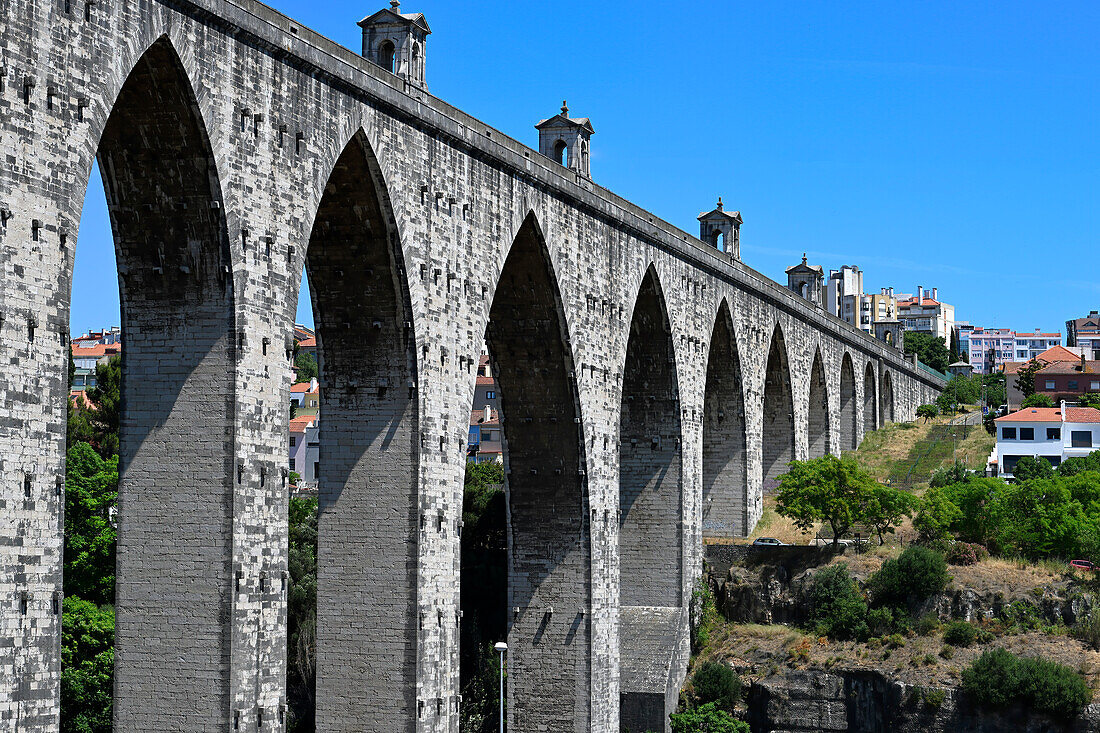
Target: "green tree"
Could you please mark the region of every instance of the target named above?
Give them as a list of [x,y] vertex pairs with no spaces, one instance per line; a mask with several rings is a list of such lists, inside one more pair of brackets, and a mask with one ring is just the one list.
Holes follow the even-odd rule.
[[951,362],[950,353],[944,339],[925,332],[911,331],[905,331],[903,340],[905,354],[917,354],[919,360],[928,366],[943,373]]
[[802,531],[807,531],[819,522],[826,522],[832,530],[834,547],[852,526],[865,520],[867,506],[874,496],[877,484],[851,457],[837,458],[831,454],[815,459],[791,462],[788,472],[780,477],[776,509],[777,513],[791,519]]
[[101,456],[106,459],[119,453],[119,436],[121,389],[121,356],[113,356],[106,365],[97,365],[97,385],[87,390],[87,396],[95,407],[86,413],[94,432],[93,444]]
[[100,606],[76,597],[66,597],[63,603],[61,654],[62,669],[61,680],[61,733],[110,733],[112,726],[114,612],[111,606]]
[[869,634],[867,619],[867,605],[855,582],[850,575],[846,564],[839,563],[825,568],[814,575],[809,595],[810,605],[810,621],[813,626],[815,633],[835,639],[865,639]]
[[1066,477],[1073,476],[1088,471],[1093,471],[1100,472],[1100,451],[1095,451],[1085,456],[1071,457],[1062,462],[1057,470],[1058,475]]
[[1024,399],[1021,404],[1021,408],[1051,408],[1055,407],[1054,401],[1048,395],[1037,393],[1033,393]]
[[1079,406],[1084,407],[1090,407],[1096,409],[1100,409],[1100,393],[1090,393],[1088,394],[1079,395],[1076,400]]
[[916,416],[919,418],[923,418],[925,422],[938,416],[939,414],[939,408],[934,404],[925,404],[917,407],[916,412]]
[[879,538],[880,545],[885,545],[885,535],[894,533],[897,526],[913,514],[919,503],[918,498],[906,491],[877,483],[872,486],[870,496],[863,508],[863,522],[871,526]]
[[692,693],[697,705],[702,705],[714,703],[718,709],[733,712],[741,693],[741,682],[730,666],[710,659],[702,664],[693,674],[691,680]]
[[951,528],[962,516],[962,511],[947,497],[941,488],[930,488],[920,500],[920,505],[913,522],[914,528],[918,530],[919,541],[925,544],[936,546],[941,546],[951,540]]
[[64,542],[64,580],[66,595],[79,597],[98,605],[113,604],[115,589],[115,559],[116,533],[112,515],[117,504],[119,475],[117,455],[105,461],[87,443],[79,442],[70,448],[67,455],[66,476]]
[[942,487],[942,494],[948,501],[960,510],[961,514],[955,514],[949,525],[951,531],[957,533],[960,540],[986,545],[990,533],[989,506],[999,492],[1007,486],[1002,479],[973,476],[969,476],[964,479]]
[[1036,359],[1032,359],[1025,364],[1017,373],[1015,381],[1015,386],[1025,397],[1029,397],[1035,393],[1035,379],[1037,372],[1045,365]]
[[672,733],[750,733],[750,728],[747,723],[737,720],[728,712],[718,709],[714,702],[695,709],[671,714],[670,719]]
[[1054,470],[1050,462],[1043,458],[1032,456],[1023,456],[1018,461],[1013,471],[1013,477],[1017,482],[1035,479],[1049,479],[1054,477]]
[[988,507],[988,528],[990,549],[1002,555],[1025,557],[1031,559],[1050,557],[1068,557],[1077,553],[1078,537],[1082,527],[1083,513],[1080,503],[1074,501],[1066,485],[1060,480],[1036,479],[1003,485],[990,501]]
[[869,578],[867,586],[875,605],[897,607],[924,600],[930,596],[943,590],[951,579],[947,571],[946,562],[942,554],[921,546],[913,546],[906,549],[898,558],[885,561],[879,570]]
[[311,498],[291,498],[289,504],[289,546],[288,565],[290,580],[287,599],[288,621],[288,659],[287,682],[290,713],[289,729],[292,733],[314,731],[315,709],[316,648],[316,614],[318,501]]
[[1004,372],[998,372],[991,374],[981,376],[981,382],[985,389],[985,404],[996,407],[1007,403],[1006,378]]
[[88,411],[81,402],[78,403],[71,397],[67,402],[67,428],[66,445],[71,446],[79,442],[92,442],[95,438],[95,432],[88,418]]
[[296,383],[307,382],[319,376],[319,368],[315,357],[310,353],[300,353],[295,357],[296,379]]

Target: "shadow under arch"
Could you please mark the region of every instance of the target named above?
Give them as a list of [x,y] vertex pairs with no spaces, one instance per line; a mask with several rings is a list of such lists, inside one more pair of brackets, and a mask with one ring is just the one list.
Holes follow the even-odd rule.
[[874,367],[872,363],[868,362],[865,369],[864,380],[864,435],[875,430],[879,427],[879,420],[878,393]]
[[619,475],[620,479],[619,506],[620,609],[619,640],[621,677],[620,688],[620,719],[622,730],[663,730],[670,708],[670,687],[675,687],[677,642],[683,602],[683,533],[682,443],[679,388],[672,336],[664,295],[655,268],[651,265],[645,274],[634,305],[623,372],[620,419]]
[[795,457],[795,427],[793,411],[793,398],[788,357],[782,327],[776,323],[771,342],[765,376],[763,401],[762,452],[762,474],[765,490],[775,486],[777,477],[787,472],[787,466]]
[[534,214],[530,212],[520,227],[504,263],[490,309],[486,340],[499,389],[504,451],[508,558],[509,656],[508,687],[509,730],[588,730],[590,722],[591,649],[588,616],[591,605],[591,551],[586,461],[574,364],[562,300],[545,237]]
[[826,455],[830,449],[831,428],[829,416],[828,391],[824,367],[822,362],[820,348],[815,354],[810,374],[810,382],[808,396],[808,458],[816,458]]
[[233,441],[236,351],[234,300],[230,253],[218,174],[211,144],[194,92],[177,52],[164,36],[141,54],[121,87],[105,123],[97,151],[116,248],[123,334],[118,544],[117,553],[114,728],[124,730],[148,728],[149,699],[157,699],[157,727],[183,729],[228,728],[231,689],[231,584],[233,548]]
[[854,371],[850,354],[845,352],[842,361],[840,379],[840,447],[842,451],[858,449],[858,439],[855,382]]
[[711,337],[707,366],[703,415],[702,496],[702,534],[708,538],[728,538],[745,536],[749,530],[747,460],[747,440],[742,375],[738,349],[728,302],[723,298],[716,315]]
[[895,421],[895,414],[894,397],[891,372],[889,370],[883,369],[881,380],[881,388],[880,392],[881,406],[881,410],[880,425],[884,426]]
[[413,731],[417,717],[416,684],[418,531],[440,531],[435,516],[418,529],[419,443],[416,353],[412,311],[398,230],[381,169],[365,134],[359,129],[336,159],[318,206],[306,254],[324,399],[319,411],[319,455],[316,467],[303,467],[303,476],[314,470],[319,486],[316,657],[317,730]]

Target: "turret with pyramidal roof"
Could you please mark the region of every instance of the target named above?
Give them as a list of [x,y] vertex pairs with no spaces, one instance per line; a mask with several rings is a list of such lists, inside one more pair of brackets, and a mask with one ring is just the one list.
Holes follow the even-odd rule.
[[591,178],[590,169],[589,140],[594,131],[589,118],[570,118],[567,102],[563,102],[561,113],[551,118],[542,120],[535,127],[540,131],[539,152],[544,155],[587,178]]
[[725,211],[721,196],[719,197],[716,208],[708,212],[704,212],[697,217],[700,223],[700,239],[710,244],[720,251],[730,254],[733,259],[740,260],[739,229],[743,221],[739,211],[729,212]]
[[400,13],[400,0],[391,0],[389,8],[384,8],[358,22],[364,36],[362,55],[382,68],[412,84],[426,90],[425,74],[426,58],[426,36],[432,33],[422,13]]

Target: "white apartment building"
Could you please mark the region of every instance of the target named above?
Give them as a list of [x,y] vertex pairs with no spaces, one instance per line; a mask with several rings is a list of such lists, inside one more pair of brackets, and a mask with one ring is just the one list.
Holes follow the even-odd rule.
[[1003,369],[1006,363],[1015,362],[1025,362],[1038,357],[1047,350],[1060,344],[1061,340],[1061,333],[1044,333],[1038,330],[1034,332],[1016,332],[1009,329],[987,329],[975,326],[969,333],[968,342],[968,352],[971,365],[975,373],[990,374]]
[[1085,456],[1100,447],[1100,410],[1069,406],[1064,400],[1059,408],[1026,408],[997,419],[996,467],[998,475],[1012,479],[1014,468],[1021,457],[1028,456],[1044,458],[1056,467],[1070,457]]
[[865,312],[862,307],[864,300],[864,286],[863,273],[858,266],[846,265],[839,270],[830,270],[826,290],[826,310],[859,329],[871,332],[871,320],[869,311]]
[[898,319],[902,324],[904,330],[930,333],[944,339],[945,344],[949,345],[955,322],[955,310],[953,305],[943,303],[938,300],[938,288],[932,288],[929,292],[922,287],[918,285],[917,294],[898,294]]

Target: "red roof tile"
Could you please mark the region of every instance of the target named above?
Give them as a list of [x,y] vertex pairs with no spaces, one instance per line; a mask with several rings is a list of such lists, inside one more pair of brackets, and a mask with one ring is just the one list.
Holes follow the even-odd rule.
[[[310,386],[311,388],[311,382],[302,382],[293,384],[292,383],[291,390],[292,393],[311,393]],[[313,392],[320,391],[318,390],[314,390]]]
[[317,344],[315,337],[311,337],[300,340],[298,343],[298,348],[316,348]]
[[1059,361],[1048,364],[1041,368],[1038,373],[1045,374],[1057,374],[1062,375],[1067,374],[1071,375],[1084,373],[1089,374],[1100,374],[1100,361],[1086,360],[1084,371],[1081,367],[1081,362],[1079,359],[1075,361]]
[[1100,410],[1093,408],[1071,407],[1067,406],[1066,410],[1067,414],[1067,422],[1076,423],[1100,423]]
[[470,425],[495,426],[499,425],[499,411],[495,410],[491,410],[491,419],[487,421],[484,420],[484,410],[475,410],[471,412],[470,419]]
[[304,433],[306,429],[312,425],[317,418],[313,416],[302,416],[291,419],[290,424],[290,433]]
[[[1060,408],[1026,408],[997,419],[996,422],[1062,422],[1062,412]],[[1066,407],[1066,422],[1075,423],[1100,423],[1100,410],[1094,408]]]

